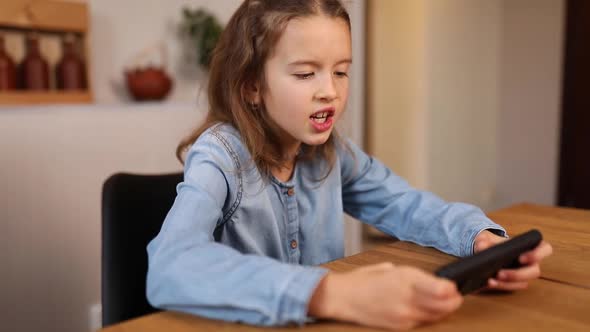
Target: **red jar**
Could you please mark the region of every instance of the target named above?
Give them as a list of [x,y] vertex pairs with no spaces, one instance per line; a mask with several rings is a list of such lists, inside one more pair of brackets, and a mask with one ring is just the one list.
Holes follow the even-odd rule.
[[67,34],[62,41],[62,57],[56,65],[55,69],[57,88],[61,90],[82,90],[86,89],[86,84],[85,65],[78,51],[75,35]]
[[27,90],[49,90],[49,68],[47,60],[41,55],[39,45],[39,38],[37,34],[29,34],[26,38],[26,53],[24,58],[19,67],[19,88]]
[[4,36],[0,34],[0,90],[11,90],[16,89],[16,66],[14,61],[11,57],[7,52],[5,48],[5,43]]

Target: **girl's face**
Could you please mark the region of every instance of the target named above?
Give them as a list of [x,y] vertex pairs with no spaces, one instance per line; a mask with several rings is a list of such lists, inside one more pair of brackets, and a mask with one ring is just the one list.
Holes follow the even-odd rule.
[[348,96],[349,80],[348,75],[351,62],[351,37],[347,23],[342,19],[316,15],[311,17],[291,19],[265,65],[265,76],[267,85],[263,92],[264,103],[270,117],[277,126],[285,152],[289,154],[296,152],[302,142],[309,145],[318,145],[326,142],[336,122],[345,109]]

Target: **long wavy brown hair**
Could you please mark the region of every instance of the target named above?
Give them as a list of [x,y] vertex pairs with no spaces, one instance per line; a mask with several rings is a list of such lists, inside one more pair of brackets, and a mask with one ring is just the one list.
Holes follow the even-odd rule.
[[[176,151],[177,158],[183,163],[183,154],[205,130],[217,123],[229,123],[238,130],[256,165],[261,174],[268,177],[273,169],[279,169],[285,166],[285,162],[277,134],[272,130],[273,126],[265,108],[263,99],[258,107],[252,107],[247,98],[247,90],[256,84],[261,88],[260,96],[266,87],[264,66],[288,23],[291,19],[316,15],[344,19],[350,31],[350,17],[339,0],[245,0],[233,15],[222,33],[211,58],[208,87],[208,97],[209,109],[205,121],[192,133],[180,142]],[[336,158],[335,146],[339,139],[335,130],[325,144],[314,146],[302,144],[297,160],[308,160],[320,158],[328,163],[327,172],[322,178],[327,177],[332,169]]]

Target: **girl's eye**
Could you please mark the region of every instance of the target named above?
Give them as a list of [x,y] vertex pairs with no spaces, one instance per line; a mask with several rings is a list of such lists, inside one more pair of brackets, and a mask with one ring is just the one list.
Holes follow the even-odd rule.
[[315,74],[312,72],[308,73],[303,73],[299,74],[295,74],[293,75],[299,79],[306,79],[310,78]]
[[335,75],[341,77],[348,77],[348,73],[346,72],[342,72],[339,71],[335,72]]

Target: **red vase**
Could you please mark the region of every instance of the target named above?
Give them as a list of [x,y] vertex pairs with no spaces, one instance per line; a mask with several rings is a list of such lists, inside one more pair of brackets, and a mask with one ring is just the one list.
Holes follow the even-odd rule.
[[85,65],[77,50],[76,38],[72,35],[66,35],[62,42],[62,50],[63,54],[56,66],[55,69],[57,88],[61,90],[82,90],[86,89],[86,84]]
[[16,67],[15,63],[5,49],[5,45],[4,36],[0,34],[0,90],[11,90],[16,89]]
[[19,66],[19,88],[27,90],[49,90],[49,68],[48,63],[40,53],[39,44],[39,37],[35,34],[31,34],[26,37],[26,54],[23,60]]

